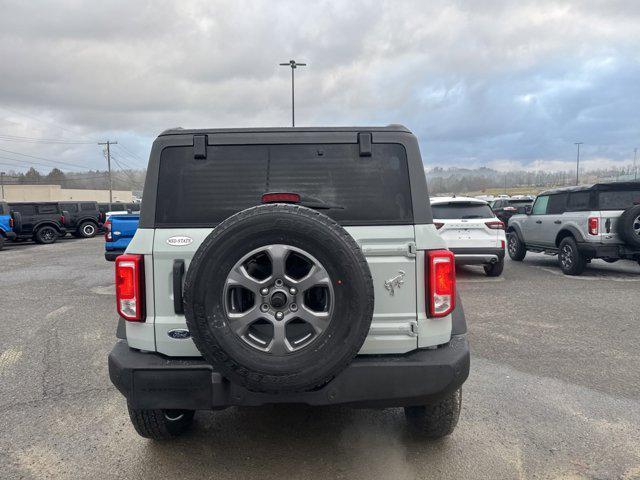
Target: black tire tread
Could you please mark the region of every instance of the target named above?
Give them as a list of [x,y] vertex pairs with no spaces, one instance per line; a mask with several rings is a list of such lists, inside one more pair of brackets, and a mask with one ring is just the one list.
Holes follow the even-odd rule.
[[485,273],[488,277],[498,277],[502,274],[504,267],[504,259],[500,261],[492,264],[484,265],[484,269]]
[[[560,267],[564,274],[569,275],[576,276],[582,274],[585,269],[587,264],[587,260],[579,251],[575,240],[571,235],[562,239],[559,246],[558,256],[558,260]],[[563,268],[560,258],[561,252],[564,245],[570,244],[574,252],[574,260],[573,267],[569,269]]]
[[429,405],[405,407],[405,415],[410,427],[424,436],[431,439],[441,438],[452,433],[457,425],[460,413],[462,400],[462,389],[460,388],[438,402]]
[[166,419],[163,409],[135,409],[128,405],[128,410],[131,422],[138,434],[143,437],[156,440],[164,440],[173,438],[183,433],[192,424],[194,412],[185,413],[185,417],[170,427],[170,421]]
[[[521,239],[518,233],[514,230],[511,231],[507,233],[510,236],[515,236],[518,242],[518,248],[516,253],[512,254],[509,248],[507,243],[507,251],[511,259],[515,261],[520,261],[524,260],[527,252],[525,243]],[[510,240],[507,238],[507,242]]]

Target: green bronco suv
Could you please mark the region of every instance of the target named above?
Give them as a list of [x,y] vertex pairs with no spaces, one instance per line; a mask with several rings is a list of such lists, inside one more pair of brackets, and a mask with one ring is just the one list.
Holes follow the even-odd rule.
[[403,126],[367,128],[291,128],[219,130],[168,130],[156,138],[150,155],[139,228],[124,254],[116,259],[116,302],[120,319],[117,342],[108,359],[111,380],[127,399],[131,421],[140,435],[156,439],[177,436],[191,424],[195,411],[283,403],[369,407],[404,407],[409,424],[430,438],[451,434],[457,422],[461,404],[461,387],[469,373],[469,354],[464,313],[456,295],[454,259],[433,224],[424,171],[416,138]]

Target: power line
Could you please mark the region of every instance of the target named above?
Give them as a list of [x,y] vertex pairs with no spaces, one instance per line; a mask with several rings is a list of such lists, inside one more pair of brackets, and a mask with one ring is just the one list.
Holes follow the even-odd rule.
[[57,164],[67,165],[75,168],[79,168],[84,167],[79,165],[73,164],[59,160],[52,160],[42,157],[22,153],[0,148],[0,151],[13,154],[22,156],[36,159]]
[[48,138],[29,137],[5,134],[0,134],[0,140],[3,141],[13,142],[28,143],[58,144],[69,144],[73,145],[88,144],[93,144],[93,142],[77,140],[58,139]]

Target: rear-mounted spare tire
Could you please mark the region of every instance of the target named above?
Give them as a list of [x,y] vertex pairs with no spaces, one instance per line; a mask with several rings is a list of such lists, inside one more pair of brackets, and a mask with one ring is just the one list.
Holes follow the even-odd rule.
[[618,232],[621,238],[629,245],[637,248],[640,247],[640,205],[634,205],[624,211],[617,221]]
[[205,239],[190,263],[184,286],[184,303],[186,320],[194,342],[205,359],[232,381],[254,391],[267,392],[307,391],[322,386],[342,371],[359,351],[369,331],[374,307],[374,290],[370,271],[364,255],[352,237],[336,222],[319,212],[301,206],[285,204],[271,204],[249,208],[225,220]]

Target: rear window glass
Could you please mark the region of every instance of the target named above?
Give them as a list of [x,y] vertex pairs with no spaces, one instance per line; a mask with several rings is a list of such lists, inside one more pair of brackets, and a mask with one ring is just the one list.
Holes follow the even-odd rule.
[[563,214],[566,210],[568,194],[564,193],[558,194],[550,195],[547,208],[547,214]]
[[590,196],[591,194],[588,190],[583,192],[577,192],[569,194],[567,205],[567,211],[588,211],[590,204]]
[[12,210],[20,213],[23,215],[35,215],[36,211],[34,205],[28,205],[14,204],[10,206]]
[[460,219],[483,218],[493,218],[494,215],[489,205],[478,204],[472,203],[456,202],[454,203],[432,204],[433,219]]
[[395,144],[373,144],[371,157],[359,157],[358,144],[318,144],[314,145],[271,145],[209,146],[206,160],[194,160],[192,147],[172,147],[164,149],[161,157],[156,209],[156,223],[159,227],[178,225],[203,226],[215,225],[239,211],[261,203],[261,196],[268,192],[294,192],[313,201],[319,200],[335,208],[321,210],[343,225],[389,224],[409,224],[413,222],[412,206],[406,155],[403,146]]
[[96,210],[97,209],[97,205],[94,203],[82,203],[80,204],[81,210],[86,211]]
[[111,206],[111,210],[109,211],[123,211],[125,210],[125,206],[122,204],[112,204]]
[[62,204],[61,207],[62,210],[65,210],[69,212],[70,213],[74,213],[78,212],[78,205],[76,204]]
[[640,189],[635,190],[607,191],[599,192],[599,210],[624,210],[640,202]]
[[41,214],[50,214],[57,213],[58,209],[56,205],[39,205],[38,208],[38,213]]

